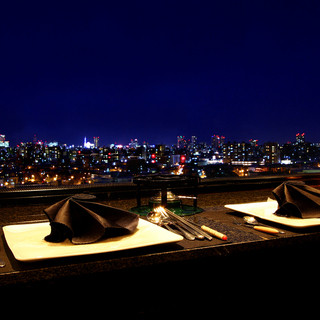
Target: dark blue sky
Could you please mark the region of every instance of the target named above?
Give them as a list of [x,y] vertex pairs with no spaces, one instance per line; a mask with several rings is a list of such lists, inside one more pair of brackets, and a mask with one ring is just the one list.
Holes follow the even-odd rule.
[[294,139],[295,133],[306,132],[308,141],[320,142],[320,80],[320,1],[299,1],[263,0],[245,1],[238,0],[178,1],[31,1],[8,1],[0,7],[0,41],[1,47],[0,98],[1,118],[0,131],[13,143],[32,140],[34,133],[42,140],[57,140],[62,143],[81,144],[85,135],[89,140],[98,135],[102,144],[117,142],[125,144],[132,138],[157,143],[176,143],[176,135],[196,135],[200,141],[209,141],[211,134],[225,135],[228,140],[248,140],[254,137],[262,142],[269,140],[283,142]]

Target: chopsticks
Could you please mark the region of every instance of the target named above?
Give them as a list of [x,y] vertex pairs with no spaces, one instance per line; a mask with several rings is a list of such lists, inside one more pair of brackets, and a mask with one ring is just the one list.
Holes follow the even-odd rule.
[[212,238],[210,234],[222,240],[227,240],[227,236],[217,231],[206,226],[200,226],[200,228],[193,223],[190,222],[185,219],[184,218],[177,215],[168,209],[166,208],[160,207],[164,212],[168,214],[171,219],[175,220],[184,225],[195,232],[203,236],[208,240],[212,240]]

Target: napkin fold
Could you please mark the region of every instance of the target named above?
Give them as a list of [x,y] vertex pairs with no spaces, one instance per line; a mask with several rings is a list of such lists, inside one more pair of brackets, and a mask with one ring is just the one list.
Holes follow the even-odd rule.
[[275,214],[279,216],[302,218],[320,218],[320,190],[314,188],[307,185],[303,182],[297,181],[290,182],[285,182],[273,190],[272,192],[276,199],[278,203],[278,208]]
[[102,238],[106,238],[118,236],[134,232],[138,224],[139,219],[138,215],[130,212],[87,200],[81,200],[88,198],[77,195],[76,196],[67,198],[43,210],[49,219],[51,228],[51,233],[44,238],[49,242],[62,242],[68,238],[73,244],[86,244],[96,242]]

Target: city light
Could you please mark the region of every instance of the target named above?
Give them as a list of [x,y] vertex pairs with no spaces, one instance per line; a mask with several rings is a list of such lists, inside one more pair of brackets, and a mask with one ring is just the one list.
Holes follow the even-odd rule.
[[[275,142],[269,142],[259,145],[257,139],[251,139],[247,142],[231,142],[221,135],[211,135],[211,143],[198,142],[197,137],[193,136],[190,140],[184,136],[178,136],[176,145],[167,146],[162,144],[139,143],[138,139],[132,139],[128,145],[114,144],[96,147],[99,139],[95,137],[95,147],[85,137],[83,146],[70,146],[47,142],[39,143],[35,136],[32,142],[24,142],[17,146],[11,147],[0,147],[0,187],[9,188],[25,186],[55,186],[89,184],[117,182],[131,182],[134,176],[138,174],[166,173],[176,175],[196,175],[201,179],[208,179],[218,177],[228,177],[237,176],[242,178],[263,174],[272,174],[302,172],[320,172],[320,143],[307,143],[305,133],[295,135],[295,141],[282,144]],[[0,135],[1,139],[5,139],[5,135]]]

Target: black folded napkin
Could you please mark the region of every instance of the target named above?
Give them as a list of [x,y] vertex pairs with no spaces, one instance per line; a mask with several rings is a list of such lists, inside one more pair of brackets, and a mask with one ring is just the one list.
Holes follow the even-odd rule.
[[275,213],[276,215],[281,216],[301,218],[320,218],[320,190],[314,188],[307,185],[304,182],[295,181],[291,182],[285,182],[273,190],[272,192],[276,199],[278,203],[278,209]]
[[139,219],[138,215],[124,210],[114,208],[109,206],[86,200],[93,200],[90,197],[79,195],[67,198],[43,210],[49,219],[51,228],[51,233],[44,239],[49,242],[62,242],[68,238],[73,244],[85,244],[92,243],[99,240],[104,237],[107,238],[132,233],[137,227]]

